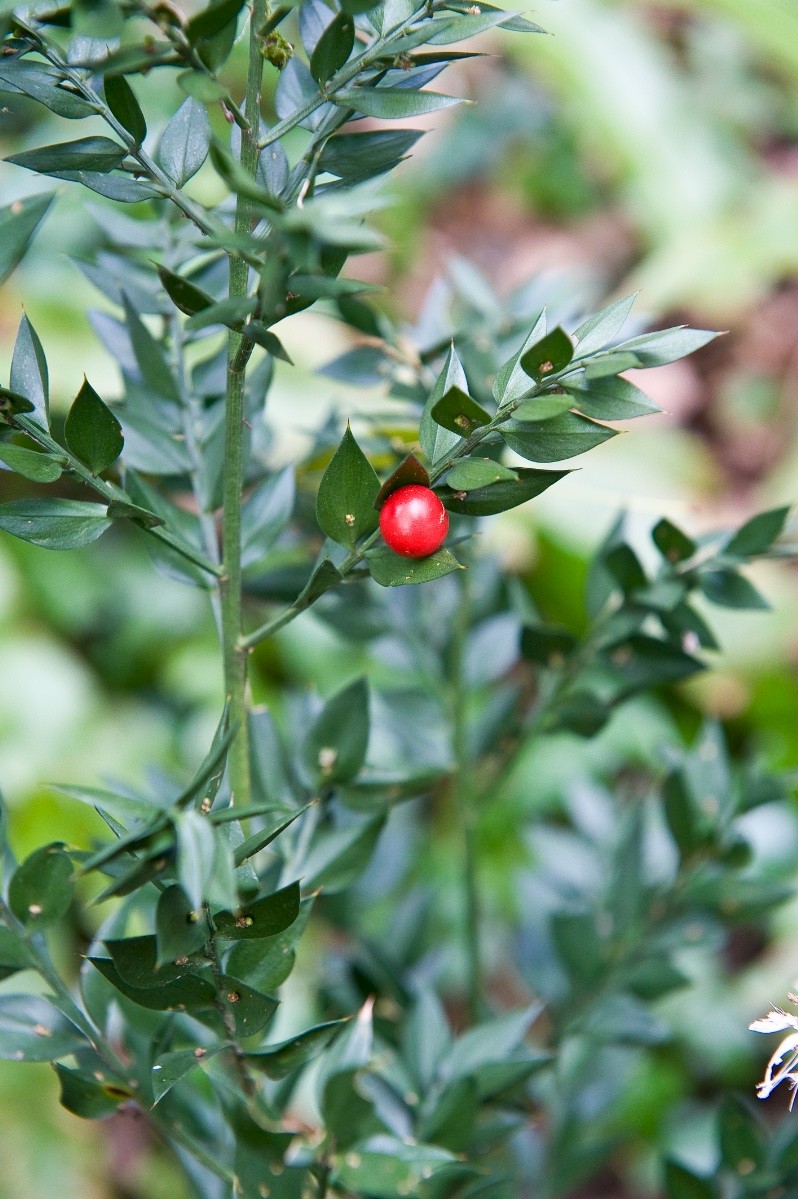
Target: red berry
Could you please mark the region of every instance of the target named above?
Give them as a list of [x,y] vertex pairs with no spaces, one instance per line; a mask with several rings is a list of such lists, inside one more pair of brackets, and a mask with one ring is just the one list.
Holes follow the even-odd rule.
[[440,499],[430,488],[415,483],[399,488],[390,494],[380,510],[380,531],[388,546],[400,555],[415,558],[425,557],[436,551],[446,538],[449,522],[447,513]]

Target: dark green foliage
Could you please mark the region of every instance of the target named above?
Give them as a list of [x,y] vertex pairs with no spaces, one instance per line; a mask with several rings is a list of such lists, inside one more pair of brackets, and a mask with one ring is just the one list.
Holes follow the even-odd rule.
[[67,416],[64,431],[67,446],[95,475],[104,472],[116,461],[122,451],[124,440],[119,422],[85,378],[83,384]]
[[[694,540],[667,520],[655,522],[647,554],[619,519],[595,554],[585,597],[564,614],[532,599],[537,577],[508,578],[480,547],[478,522],[533,500],[570,473],[516,464],[570,461],[616,435],[608,425],[657,410],[623,371],[670,363],[707,344],[715,334],[678,327],[619,340],[633,297],[578,319],[573,301],[553,294],[550,319],[537,286],[500,299],[469,263],[460,262],[411,330],[394,322],[347,266],[349,257],[381,248],[372,180],[399,165],[421,135],[416,129],[350,129],[357,118],[412,119],[458,102],[425,86],[463,54],[445,48],[493,28],[538,33],[529,20],[491,5],[303,1],[296,10],[253,4],[246,98],[227,91],[239,59],[221,72],[248,17],[241,0],[218,0],[195,12],[74,1],[53,12],[7,18],[0,81],[7,100],[22,94],[65,121],[98,115],[107,131],[22,151],[7,161],[140,207],[124,219],[103,204],[81,271],[105,297],[95,327],[120,369],[121,397],[113,412],[88,383],[51,431],[46,353],[26,316],[19,325],[8,388],[0,391],[0,464],[34,486],[0,505],[0,530],[44,549],[85,548],[115,523],[113,538],[141,540],[160,572],[208,592],[222,638],[225,703],[205,757],[181,781],[153,772],[144,786],[63,787],[66,795],[95,809],[108,831],[89,850],[53,843],[15,864],[1,807],[0,977],[20,989],[0,994],[0,1058],[55,1064],[63,1107],[80,1118],[101,1119],[131,1103],[157,1127],[202,1199],[293,1199],[342,1194],[385,1199],[496,1199],[568,1193],[608,1162],[628,1133],[618,1112],[620,1090],[688,1047],[679,1019],[657,1001],[690,986],[697,954],[709,963],[728,932],[757,926],[793,892],[784,870],[762,861],[745,816],[765,803],[792,824],[785,779],[742,765],[717,724],[678,734],[682,682],[702,670],[717,641],[696,601],[756,610],[766,603],[744,572],[753,558],[776,555],[788,512],[777,508],[730,532]],[[277,359],[291,366],[280,323],[313,306],[349,326],[357,342],[321,372],[340,386],[382,389],[358,408],[358,439],[336,411],[286,466],[267,405]],[[670,1199],[761,1196],[796,1185],[796,1139],[762,1130],[743,1101],[716,1104],[718,1179],[671,1159],[661,1165]],[[247,653],[313,607],[313,635],[331,662],[325,701],[301,688],[253,711],[247,688]],[[407,560],[378,541],[379,507],[393,490],[412,482],[435,488],[452,517],[451,549]],[[63,980],[49,949],[77,905],[77,897],[102,907],[78,986]],[[52,196],[0,212],[0,281],[17,265]],[[514,772],[529,747],[575,767],[552,796],[512,795]],[[629,764],[603,752],[614,729],[653,710],[668,733]],[[157,66],[187,96],[165,126],[148,132],[148,77]],[[301,1004],[283,987],[301,953],[312,959]],[[278,68],[270,126],[261,77]],[[581,743],[610,727],[591,763]]]
[[347,427],[344,437],[322,478],[317,495],[317,515],[321,528],[333,541],[353,547],[359,538],[373,529],[378,521],[374,503],[380,486],[375,472]]

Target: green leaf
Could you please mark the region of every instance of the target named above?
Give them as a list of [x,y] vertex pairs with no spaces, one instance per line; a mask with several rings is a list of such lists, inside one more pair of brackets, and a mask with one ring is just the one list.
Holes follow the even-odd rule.
[[245,337],[264,348],[272,356],[293,366],[293,361],[281,341],[262,321],[250,320],[243,327],[242,331]]
[[[241,332],[244,321],[255,311],[256,303],[255,297],[251,296],[234,297],[234,296],[214,303],[191,316],[185,325],[188,330],[194,331],[214,325],[225,325]],[[247,329],[251,331],[248,324]]]
[[26,95],[44,105],[56,114],[68,119],[78,119],[95,115],[95,110],[85,99],[60,85],[65,81],[64,73],[57,68],[41,62],[35,62],[20,58],[2,58],[0,62],[0,91]]
[[124,75],[106,75],[104,81],[104,93],[107,104],[114,116],[133,138],[136,144],[140,146],[147,135],[147,125],[139,103],[131,87]]
[[355,27],[353,17],[344,11],[338,13],[327,26],[316,44],[310,59],[310,72],[316,82],[322,86],[345,64],[354,47]]
[[316,508],[318,522],[323,531],[334,541],[353,548],[359,538],[374,529],[379,519],[374,507],[375,500],[380,488],[379,480],[373,468],[360,448],[348,425],[342,441],[326,470],[319,486]]
[[588,989],[598,981],[605,967],[603,951],[593,912],[569,911],[564,909],[554,912],[550,921],[551,938],[558,957],[568,975],[571,985],[581,991]]
[[197,964],[184,961],[179,965],[175,962],[169,961],[158,963],[157,936],[145,935],[114,939],[108,939],[104,943],[119,977],[127,986],[138,989],[147,989],[168,987],[189,975]]
[[403,88],[375,87],[358,87],[337,91],[330,95],[330,99],[340,107],[350,109],[369,117],[392,120],[397,119],[404,119],[427,114],[465,102],[461,99],[427,91],[416,92]]
[[490,459],[473,457],[460,460],[447,474],[445,480],[448,487],[455,491],[472,491],[489,487],[496,482],[518,482],[518,473]]
[[133,986],[124,979],[111,959],[92,957],[88,960],[121,995],[142,1007],[152,1011],[196,1010],[216,1011],[216,993],[211,983],[205,979],[193,974],[185,974],[163,985],[149,986]]
[[458,1078],[434,1096],[434,1103],[427,1104],[418,1125],[417,1134],[421,1142],[431,1142],[453,1152],[465,1152],[470,1144],[479,1110],[479,1092],[475,1081],[472,1077]]
[[445,1060],[452,1044],[452,1036],[444,1010],[436,994],[425,986],[417,995],[404,1026],[402,1045],[403,1055],[415,1081],[423,1092],[427,1091],[435,1080],[440,1067]]
[[334,695],[327,701],[309,729],[302,748],[302,760],[309,775],[318,786],[346,783],[356,776],[364,762],[369,738],[369,691],[367,681],[361,677]]
[[349,1149],[358,1138],[381,1129],[383,1125],[376,1113],[375,1099],[364,1087],[364,1075],[356,1069],[338,1071],[325,1081],[322,1091],[320,1107],[323,1124],[327,1133],[333,1140],[339,1152]]
[[192,906],[181,886],[174,885],[167,888],[159,894],[155,918],[157,951],[156,968],[173,962],[178,958],[189,956],[202,949],[208,937],[208,928],[205,920]]
[[623,679],[627,687],[635,690],[677,682],[705,669],[704,664],[670,644],[648,636],[639,634],[626,638],[610,650],[607,656],[614,672]]
[[376,509],[380,509],[390,494],[397,489],[408,485],[417,484],[428,487],[430,483],[430,477],[424,466],[413,454],[408,454],[381,486],[375,499],[374,505]]
[[32,929],[43,927],[63,918],[69,910],[74,893],[73,864],[61,843],[55,843],[37,850],[18,866],[11,878],[8,891],[8,904],[16,917]]
[[749,580],[735,570],[723,568],[704,571],[699,575],[699,587],[708,600],[719,606],[739,610],[768,610],[770,605]]
[[665,1023],[653,1015],[648,1006],[634,996],[626,994],[609,994],[598,1001],[589,1012],[580,1029],[593,1043],[641,1046],[652,1046],[660,1044],[669,1039],[670,1031]]
[[512,1054],[524,1041],[527,1033],[540,1011],[538,1004],[525,1008],[482,1023],[459,1036],[442,1064],[441,1074],[449,1080],[468,1076],[484,1065],[502,1061]]
[[400,1199],[404,1196],[418,1195],[425,1180],[433,1178],[436,1172],[458,1160],[449,1151],[435,1146],[402,1141],[394,1137],[379,1135],[357,1144],[337,1159],[333,1172],[333,1184],[345,1191],[378,1199]]
[[525,373],[539,382],[564,369],[573,359],[573,345],[570,338],[561,327],[557,327],[521,355],[519,364]]
[[158,395],[178,403],[180,402],[180,393],[162,347],[142,321],[128,297],[123,290],[122,297],[127,326],[133,351],[143,382]]
[[433,416],[433,410],[442,399],[454,388],[466,394],[468,386],[463,368],[452,343],[445,362],[426,404],[420,420],[419,436],[421,447],[429,462],[434,464],[449,454],[462,439],[463,433],[446,429]]
[[551,731],[567,730],[581,737],[593,737],[607,722],[610,713],[608,705],[587,689],[577,688],[567,693],[565,697],[556,703],[553,713],[546,727]]
[[67,1021],[49,1001],[36,995],[3,993],[0,997],[0,1059],[25,1062],[41,1062],[52,1061],[80,1051],[86,1047],[86,1040],[71,1023]]
[[673,991],[690,985],[690,979],[673,965],[665,955],[654,955],[633,966],[626,975],[624,987],[647,1002],[652,1002]]
[[65,170],[58,172],[51,172],[55,178],[78,183],[109,199],[126,203],[135,203],[162,196],[162,192],[151,185],[126,176],[85,170]]
[[28,968],[33,965],[33,960],[25,942],[10,929],[0,925],[0,982],[17,972]]
[[191,44],[195,45],[200,41],[211,38],[220,33],[233,21],[237,18],[238,14],[244,5],[245,0],[217,0],[190,18],[186,26],[186,36]]
[[[43,348],[33,327],[25,315],[21,320],[14,347],[10,375],[10,398],[18,401],[18,397],[23,397],[32,405],[30,419],[45,430],[49,430],[49,380],[47,364]],[[18,406],[11,411],[24,411]]]
[[117,168],[127,155],[125,147],[107,137],[95,136],[47,146],[9,156],[6,161],[40,174],[57,175],[61,172],[83,171],[105,173]]
[[241,515],[242,537],[242,563],[244,567],[256,564],[264,558],[287,527],[293,513],[296,489],[293,467],[288,467],[268,478],[248,496],[243,506]]
[[758,1120],[747,1104],[735,1096],[727,1095],[723,1100],[719,1115],[719,1136],[721,1152],[724,1163],[741,1177],[746,1177],[763,1165],[765,1157],[765,1147],[761,1127]]
[[448,511],[469,516],[489,516],[514,508],[536,497],[572,472],[565,470],[540,470],[533,468],[512,468],[518,479],[500,481],[487,487],[470,490],[463,499],[452,490],[438,491]]
[[589,381],[618,375],[627,370],[641,367],[640,359],[634,354],[630,352],[618,352],[614,350],[610,350],[587,360],[584,365],[584,378]]
[[205,104],[212,104],[226,97],[226,89],[213,77],[199,70],[188,70],[177,75],[177,84],[185,94],[192,97]]
[[212,801],[218,792],[228,751],[238,727],[229,721],[229,705],[225,705],[207,754],[191,780],[174,802],[173,806],[182,806],[204,800]]
[[289,1039],[246,1055],[247,1063],[271,1079],[280,1080],[289,1076],[315,1058],[330,1042],[335,1034],[341,1029],[345,1021],[335,1020],[312,1027]]
[[615,431],[571,412],[567,412],[549,420],[528,425],[510,420],[499,430],[508,446],[522,457],[535,462],[553,462],[565,460],[584,453],[617,435]]
[[608,548],[603,555],[603,565],[626,596],[646,587],[648,581],[647,576],[638,557],[627,543],[621,542],[616,545]]
[[679,771],[672,771],[666,779],[663,788],[663,810],[668,828],[678,848],[682,860],[689,858],[692,853],[702,845],[704,834],[683,774]]
[[102,504],[58,499],[50,500],[32,498],[16,500],[0,505],[0,529],[29,543],[50,549],[63,550],[81,548],[93,542],[107,530],[111,523]]
[[394,587],[408,585],[416,585],[429,582],[463,568],[448,549],[443,548],[423,558],[414,559],[397,554],[386,547],[367,554],[367,561],[372,578],[382,587]]
[[576,647],[576,638],[566,629],[551,625],[536,625],[523,628],[521,639],[521,652],[525,658],[551,669],[560,669],[564,664],[565,660]]
[[637,387],[623,378],[610,376],[606,378],[592,380],[581,378],[563,381],[563,387],[569,392],[571,405],[587,416],[606,421],[627,420],[656,413],[662,410]]
[[314,570],[308,582],[298,596],[296,602],[298,606],[307,606],[326,592],[340,584],[343,580],[343,576],[329,559],[325,558]]
[[244,839],[234,850],[234,866],[239,866],[251,857],[260,852],[270,844],[298,819],[308,807],[297,810],[273,827],[261,830]]
[[483,7],[479,5],[480,12],[464,12],[462,16],[434,22],[431,33],[427,40],[430,45],[449,45],[470,39],[497,26],[502,26],[511,14],[496,8]]
[[271,1021],[278,1007],[276,1000],[261,993],[229,975],[220,975],[219,980],[222,990],[222,1003],[233,1019],[237,1037],[244,1038],[251,1036],[263,1030]]
[[515,419],[525,422],[536,422],[548,420],[570,410],[575,406],[573,398],[566,394],[551,394],[530,397],[519,402],[514,412]]
[[85,378],[67,416],[64,431],[67,446],[95,475],[99,475],[110,467],[120,455],[124,442],[121,427],[117,419]]
[[0,209],[0,284],[5,282],[19,263],[29,247],[38,226],[47,213],[54,199],[54,193],[47,193],[16,201]]
[[319,169],[354,183],[379,175],[398,165],[423,135],[419,130],[377,130],[360,133],[339,133],[326,141],[320,157]]
[[172,301],[180,311],[190,316],[211,306],[214,302],[212,297],[181,276],[163,266],[159,265],[157,269],[162,285]]
[[300,886],[297,881],[279,890],[245,905],[237,913],[225,912],[216,913],[213,918],[217,933],[221,937],[236,941],[272,937],[287,930],[298,918],[300,907]]
[[718,336],[718,332],[692,329],[684,327],[676,327],[665,330],[646,334],[618,344],[613,350],[623,353],[632,353],[642,367],[654,367],[668,364],[689,355],[711,342]]
[[545,308],[540,314],[531,331],[520,348],[498,371],[492,387],[492,394],[500,408],[519,399],[531,390],[529,377],[520,366],[520,360],[527,351],[535,345],[546,332],[547,326],[547,318]]
[[285,981],[292,971],[295,960],[295,948],[305,929],[313,904],[313,897],[301,900],[298,919],[283,932],[265,940],[234,941],[227,963],[227,969],[233,974],[243,979],[263,992],[271,993]]
[[159,164],[177,187],[182,187],[202,166],[208,154],[211,143],[211,129],[205,106],[190,96],[184,102],[169,122],[161,136],[156,155]]
[[385,820],[385,816],[381,814],[334,830],[325,828],[318,832],[302,868],[306,887],[322,888],[328,893],[342,890],[350,885],[370,861]]
[[730,537],[722,551],[724,558],[736,558],[742,561],[768,552],[781,534],[790,513],[790,507],[786,506],[760,513],[745,523]]
[[56,481],[62,475],[62,466],[56,459],[48,454],[23,448],[15,445],[0,443],[0,462],[4,463],[13,471],[23,477],[34,482],[47,483]]
[[216,842],[213,827],[205,816],[193,810],[180,813],[176,823],[178,880],[193,909],[201,909],[212,876],[216,849]]
[[490,415],[460,387],[454,385],[448,389],[442,397],[431,408],[432,419],[438,424],[462,437],[468,437],[474,428],[488,424],[491,419]]
[[580,359],[599,351],[615,339],[626,321],[637,297],[638,292],[633,294],[611,304],[582,323],[574,333],[574,338],[577,343],[577,354]]
[[221,1051],[221,1045],[209,1049],[202,1046],[165,1053],[159,1056],[152,1067],[152,1088],[156,1105],[172,1088],[183,1080],[194,1070],[203,1065]]
[[60,1064],[55,1064],[55,1069],[60,1086],[60,1103],[67,1110],[83,1119],[102,1119],[113,1115],[121,1104],[134,1098],[134,1091],[124,1085],[105,1079],[99,1079],[92,1073],[67,1068]]
[[212,141],[210,147],[211,160],[216,171],[235,193],[255,202],[258,206],[280,213],[284,207],[282,203],[261,185],[257,176],[253,177],[230,152],[216,141]]
[[687,560],[697,551],[695,542],[664,517],[655,526],[652,532],[652,538],[658,550],[668,561],[674,564]]
[[665,1162],[664,1180],[665,1188],[668,1199],[717,1199],[718,1191],[712,1180],[700,1176],[673,1161]]

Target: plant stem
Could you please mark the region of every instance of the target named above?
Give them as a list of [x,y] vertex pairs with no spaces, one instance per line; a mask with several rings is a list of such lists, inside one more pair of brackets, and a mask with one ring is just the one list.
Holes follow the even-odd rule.
[[[184,441],[191,464],[191,485],[196,504],[204,548],[210,560],[219,564],[219,544],[214,517],[205,510],[205,499],[202,488],[201,477],[203,466],[202,454],[198,439],[198,433],[200,429],[201,407],[187,381],[184,348],[184,331],[179,313],[175,312],[169,316],[173,357],[173,370],[181,401]],[[221,638],[221,605],[218,590],[214,590],[211,596],[211,605],[218,632]]]
[[465,934],[464,938],[467,969],[468,1011],[470,1023],[474,1023],[480,1016],[482,985],[481,980],[480,919],[477,868],[476,819],[471,782],[472,762],[468,747],[466,712],[467,688],[464,676],[464,665],[470,619],[470,580],[468,570],[458,573],[460,593],[454,624],[451,651],[451,704],[455,768],[450,789],[456,806],[462,839]]
[[[231,720],[238,726],[229,757],[231,791],[235,802],[247,806],[250,801],[250,774],[246,692],[248,651],[240,642],[242,627],[241,514],[244,474],[245,394],[246,366],[255,344],[243,340],[241,334],[230,332],[225,419],[225,456],[222,523],[223,557],[222,594],[222,635],[225,689],[230,705]],[[266,14],[267,0],[254,0],[250,21],[247,85],[244,109],[249,128],[241,132],[241,166],[254,179],[257,168],[263,62],[257,34]],[[243,259],[235,257],[230,260],[229,296],[233,298],[246,296],[248,288],[249,267]],[[239,194],[235,217],[235,234],[241,236],[250,233],[253,219],[250,202]]]

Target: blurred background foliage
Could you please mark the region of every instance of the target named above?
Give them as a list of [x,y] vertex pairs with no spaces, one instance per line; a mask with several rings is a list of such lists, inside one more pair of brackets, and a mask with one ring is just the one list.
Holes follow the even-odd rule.
[[[546,294],[591,300],[640,288],[642,307],[662,321],[728,329],[729,334],[690,360],[647,373],[645,388],[665,409],[591,455],[584,468],[533,505],[486,523],[482,539],[528,581],[539,607],[577,629],[583,619],[582,591],[591,549],[623,507],[642,538],[660,513],[697,532],[797,498],[798,463],[798,12],[792,0],[539,0],[532,14],[553,37],[484,39],[484,55],[453,69],[453,90],[479,102],[441,118],[391,185],[395,203],[379,217],[390,244],[386,253],[358,262],[358,273],[386,286],[379,303],[411,323],[436,279],[448,273],[474,296],[481,272],[501,294],[539,274]],[[139,780],[146,763],[171,771],[198,759],[217,719],[221,685],[212,624],[202,596],[154,575],[140,541],[115,532],[83,552],[54,556],[6,537],[0,546],[0,782],[12,808],[14,844],[21,855],[54,836],[83,845],[100,827],[90,812],[57,796],[47,781],[92,782],[100,775]],[[706,674],[663,702],[647,700],[619,713],[592,744],[560,736],[529,749],[491,802],[479,831],[492,909],[503,911],[506,862],[518,858],[519,828],[535,814],[556,815],[577,787],[659,761],[659,744],[676,730],[691,736],[704,713],[725,721],[732,748],[756,748],[773,767],[798,767],[796,576],[771,563],[755,579],[774,605],[769,614],[712,613],[723,648]],[[665,1005],[679,1038],[645,1066],[637,1062],[608,1118],[612,1132],[638,1145],[617,1163],[633,1194],[653,1193],[650,1148],[692,1147],[698,1164],[710,1109],[704,1102],[719,1084],[751,1092],[765,1051],[746,1023],[783,995],[798,971],[797,902],[726,947],[721,966],[705,957],[691,966],[695,986]],[[165,1160],[142,1151],[143,1128],[129,1115],[100,1126],[83,1124],[57,1106],[47,1066],[0,1069],[0,1196],[4,1199],[179,1195],[181,1185]],[[79,265],[101,238],[103,208],[67,185],[22,266],[1,290],[0,355],[5,371],[23,303],[48,349],[56,408],[65,409],[85,374],[110,399],[119,385],[87,315],[105,304]],[[311,314],[291,319],[282,335],[298,366],[279,368],[269,403],[282,457],[329,411],[368,404],[379,391],[351,393],[314,370],[347,348],[342,327]],[[363,666],[327,626],[308,614],[255,655],[256,698],[282,709],[295,686],[310,684],[325,692]],[[771,822],[764,808],[749,831],[776,873],[792,875],[798,865],[796,825]],[[0,115],[4,153],[48,140],[43,110],[22,101]],[[439,846],[393,841],[445,889],[456,883],[443,829]],[[325,948],[316,937],[290,986],[296,1002],[306,1002]],[[356,899],[365,911],[380,911],[383,861],[360,883]],[[172,81],[153,74],[146,101],[166,113],[178,97]],[[0,175],[4,203],[31,190],[31,176],[3,165]],[[203,171],[192,184],[211,199],[214,177]],[[226,68],[233,86],[244,65],[239,52]],[[620,1194],[599,1181],[580,1194]]]

